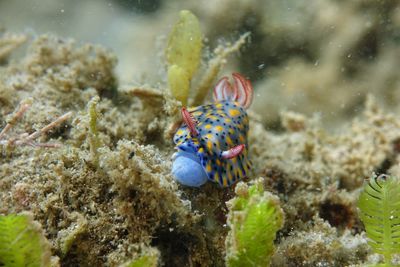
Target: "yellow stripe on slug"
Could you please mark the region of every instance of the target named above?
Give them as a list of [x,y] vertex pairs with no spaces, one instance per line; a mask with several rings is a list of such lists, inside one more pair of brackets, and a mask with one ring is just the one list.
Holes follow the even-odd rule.
[[215,172],[214,178],[214,182],[215,181],[219,183],[219,173],[217,172]]
[[229,111],[228,112],[230,116],[235,117],[239,115],[240,115],[240,111],[236,109],[229,109]]
[[207,148],[210,152],[212,149],[212,147],[213,145],[211,141],[207,141]]
[[220,125],[218,125],[214,127],[215,130],[219,132],[223,131],[224,128]]
[[228,145],[229,146],[233,146],[233,142],[231,138],[228,136],[226,136],[226,141]]
[[203,114],[203,112],[201,111],[195,111],[197,112],[193,112],[192,115],[196,117],[197,117]]
[[223,185],[225,188],[228,184],[227,185],[227,180],[225,176],[223,179]]
[[211,164],[207,164],[206,169],[207,172],[211,172],[212,170]]

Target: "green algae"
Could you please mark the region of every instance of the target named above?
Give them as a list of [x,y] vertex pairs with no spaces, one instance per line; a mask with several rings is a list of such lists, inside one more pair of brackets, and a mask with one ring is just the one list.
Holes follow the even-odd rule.
[[51,254],[50,249],[50,245],[43,235],[43,231],[39,223],[33,221],[32,214],[25,213],[23,214],[12,214],[5,216],[0,215],[0,265],[10,267],[18,267],[22,266],[33,267],[40,266],[45,267],[50,266],[50,258]]
[[368,238],[369,238],[368,243],[371,246],[375,253],[378,253],[384,256],[385,266],[392,266],[392,255],[400,253],[400,237],[397,235],[399,231],[400,218],[397,216],[400,211],[400,184],[398,178],[384,175],[378,176],[380,177],[374,176],[370,178],[359,198],[358,205],[361,219],[365,227]]
[[98,153],[98,149],[101,143],[98,134],[98,129],[97,122],[98,116],[97,105],[100,99],[98,95],[90,100],[88,104],[89,126],[89,135],[88,137],[90,145],[91,159],[94,165],[98,167],[99,158]]
[[189,93],[190,85],[190,78],[187,73],[184,69],[177,65],[171,65],[168,69],[168,82],[170,90],[173,96],[185,106],[187,105]]
[[205,101],[210,91],[210,88],[213,88],[214,84],[213,84],[218,77],[222,69],[227,63],[227,59],[230,55],[239,51],[241,47],[249,41],[250,32],[242,33],[239,38],[233,43],[227,42],[222,43],[214,49],[213,56],[207,64],[207,68],[195,90],[194,89],[195,94],[193,100],[191,104],[195,106],[200,105]]
[[228,202],[229,211],[227,223],[230,228],[226,240],[226,258],[227,266],[235,267],[244,266],[269,266],[271,261],[271,257],[274,252],[274,241],[276,237],[276,232],[283,226],[284,216],[277,197],[268,192],[264,191],[262,183],[264,179],[260,179],[253,185],[249,187],[243,183],[239,183],[236,188],[236,192],[238,196]]
[[158,263],[159,258],[159,254],[158,252],[150,251],[153,252],[145,255],[143,255],[136,259],[126,263],[120,266],[121,267],[155,267],[159,266]]
[[138,259],[127,265],[129,267],[156,267],[157,265],[157,258],[152,257],[148,256],[143,256]]
[[202,36],[199,23],[197,17],[188,10],[184,10],[180,12],[180,18],[173,28],[170,34],[166,50],[166,57],[168,64],[168,81],[171,93],[177,100],[181,101],[183,105],[187,105],[187,101],[190,87],[190,82],[200,62],[202,46]]

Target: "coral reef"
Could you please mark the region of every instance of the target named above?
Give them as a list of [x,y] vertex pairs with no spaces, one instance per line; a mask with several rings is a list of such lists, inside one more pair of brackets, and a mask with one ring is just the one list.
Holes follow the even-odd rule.
[[[15,131],[32,132],[47,122],[53,120],[54,115],[71,110],[75,117],[60,129],[48,132],[44,139],[57,139],[63,146],[56,148],[39,150],[28,147],[17,147],[7,157],[3,149],[0,171],[1,213],[16,213],[26,210],[32,211],[36,220],[42,223],[47,238],[52,242],[54,255],[59,256],[62,264],[72,265],[117,264],[141,254],[156,238],[154,233],[167,225],[176,232],[180,231],[181,225],[193,225],[197,215],[190,213],[190,203],[180,198],[180,191],[171,181],[169,165],[164,152],[157,152],[154,147],[119,140],[144,140],[139,136],[146,136],[146,128],[142,128],[138,117],[125,115],[129,113],[142,112],[139,101],[118,99],[127,103],[117,107],[114,103],[116,95],[113,71],[115,59],[111,53],[101,48],[89,45],[77,46],[71,41],[63,40],[50,36],[41,36],[32,42],[25,57],[15,63],[11,63],[2,70],[1,84],[14,92],[5,102],[11,104],[2,106],[1,120],[5,122],[5,117],[15,105],[28,95],[32,98],[32,104],[19,124],[14,125]],[[98,166],[93,159],[93,143],[97,146]],[[103,96],[97,103],[89,100],[96,96]],[[94,109],[99,115],[95,121]],[[166,201],[162,203],[158,201],[160,197]]]

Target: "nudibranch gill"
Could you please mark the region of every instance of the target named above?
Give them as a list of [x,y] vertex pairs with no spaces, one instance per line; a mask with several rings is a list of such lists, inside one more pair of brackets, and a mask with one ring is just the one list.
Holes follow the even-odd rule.
[[251,163],[248,157],[248,145],[247,136],[249,128],[249,121],[246,109],[250,106],[253,96],[253,89],[250,81],[243,77],[240,73],[232,73],[234,82],[232,86],[227,77],[223,77],[216,85],[213,93],[214,103],[186,109],[183,107],[181,111],[184,123],[177,131],[173,139],[177,150],[173,157],[173,161],[172,173],[175,179],[182,184],[189,186],[198,187],[204,184],[209,180],[217,183],[222,187],[226,187],[247,176],[251,168]]

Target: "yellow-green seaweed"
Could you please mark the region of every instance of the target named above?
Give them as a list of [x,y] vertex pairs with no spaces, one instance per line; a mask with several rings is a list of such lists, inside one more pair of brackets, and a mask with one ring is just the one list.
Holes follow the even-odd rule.
[[190,79],[186,71],[182,68],[177,65],[173,65],[169,67],[168,72],[168,79],[169,87],[173,96],[184,105],[186,106],[189,93],[190,81]]
[[240,36],[238,40],[233,43],[225,43],[218,46],[214,51],[214,57],[208,62],[208,66],[206,71],[201,78],[199,83],[194,91],[196,92],[193,100],[191,104],[195,106],[200,105],[203,103],[213,85],[221,70],[225,65],[227,61],[227,57],[234,52],[238,52],[241,47],[249,40],[250,32],[246,32]]
[[400,238],[399,234],[400,230],[400,180],[397,178],[384,175],[377,176],[373,175],[369,180],[359,198],[358,202],[358,206],[360,210],[360,217],[364,225],[368,239],[368,243],[376,254],[378,253],[384,256],[385,262],[385,266],[392,266],[391,261],[393,254],[397,254],[400,253]]
[[275,196],[263,190],[263,179],[258,179],[255,184],[249,187],[242,182],[238,184],[235,191],[237,196],[228,202],[229,211],[227,223],[230,228],[226,240],[226,262],[227,266],[235,267],[242,266],[268,266],[270,263],[270,259],[274,251],[274,240],[276,236],[276,232],[283,226],[284,216],[283,212],[279,204],[279,199]]
[[78,237],[87,232],[88,228],[88,223],[86,219],[81,214],[77,212],[73,212],[70,216],[75,219],[76,219],[76,222],[71,224],[68,229],[64,229],[59,231],[57,235],[59,239],[59,244],[58,244],[63,257],[68,254],[69,251],[72,246],[76,241]]
[[133,261],[131,262],[123,265],[120,267],[157,267],[158,258],[157,255],[144,255]]
[[98,136],[97,123],[98,114],[97,109],[97,105],[100,99],[97,95],[90,100],[88,104],[89,126],[89,140],[91,156],[93,164],[96,166],[98,165],[99,157],[98,153],[97,151],[100,145],[100,140]]
[[177,99],[182,102],[183,105],[186,105],[189,92],[190,82],[194,73],[197,69],[201,59],[202,37],[200,26],[197,17],[188,10],[182,10],[180,13],[180,19],[174,26],[170,34],[166,50],[166,59],[168,63],[168,78],[171,94]]
[[0,266],[14,267],[27,266],[50,266],[50,245],[43,235],[41,227],[38,223],[33,221],[33,215],[26,213],[22,214],[12,214],[5,216],[0,216]]

